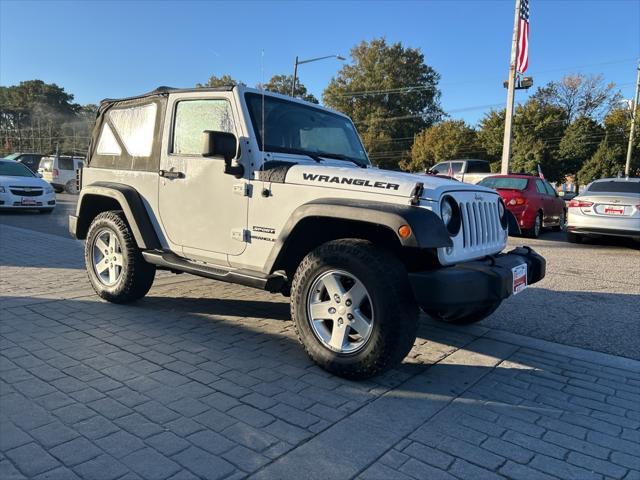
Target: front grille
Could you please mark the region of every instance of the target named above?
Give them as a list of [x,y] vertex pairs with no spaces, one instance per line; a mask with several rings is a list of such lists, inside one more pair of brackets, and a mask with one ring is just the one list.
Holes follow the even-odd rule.
[[487,192],[460,191],[450,193],[459,204],[461,219],[461,229],[453,238],[451,247],[438,248],[438,257],[441,265],[449,265],[480,258],[498,253],[505,247],[507,236],[500,222],[498,208],[498,195]]
[[31,188],[27,189],[24,187],[10,187],[10,190],[13,195],[27,197],[40,196],[44,193],[42,188]]
[[495,202],[481,201],[476,201],[472,202],[463,202],[459,203],[462,220],[463,248],[477,248],[495,244],[501,239],[502,229],[500,223],[497,205]]

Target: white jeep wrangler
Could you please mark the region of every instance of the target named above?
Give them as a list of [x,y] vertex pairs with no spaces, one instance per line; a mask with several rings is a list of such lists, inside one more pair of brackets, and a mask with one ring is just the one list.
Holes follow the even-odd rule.
[[526,246],[502,255],[509,228],[518,228],[494,190],[440,178],[373,169],[351,120],[340,113],[288,97],[238,86],[225,88],[173,89],[163,87],[142,96],[101,102],[89,150],[88,161],[79,178],[81,189],[76,214],[69,219],[71,235],[86,240],[85,257],[89,279],[98,296],[118,304],[140,299],[151,289],[156,269],[187,273],[291,295],[291,313],[300,341],[312,359],[324,369],[349,378],[366,378],[402,361],[416,340],[418,306],[435,319],[457,323],[478,322],[496,309],[505,298],[544,277],[546,261]]

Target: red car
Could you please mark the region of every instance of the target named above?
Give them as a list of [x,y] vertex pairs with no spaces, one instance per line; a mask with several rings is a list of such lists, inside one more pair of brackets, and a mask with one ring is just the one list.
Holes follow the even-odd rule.
[[523,233],[527,236],[534,238],[538,237],[543,228],[553,227],[559,230],[564,229],[566,216],[566,208],[564,200],[560,198],[555,190],[547,181],[535,176],[527,175],[511,174],[507,175],[498,175],[487,177],[477,184],[497,190],[503,199],[507,208],[515,217]]

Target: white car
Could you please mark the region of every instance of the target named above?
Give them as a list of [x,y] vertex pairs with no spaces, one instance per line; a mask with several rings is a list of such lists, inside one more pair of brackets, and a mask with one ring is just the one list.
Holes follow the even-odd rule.
[[28,168],[24,165],[12,160],[0,159],[0,210],[38,210],[42,213],[51,213],[56,205],[56,200],[53,188],[50,184],[35,174]]
[[55,155],[42,158],[39,164],[38,173],[53,186],[54,190],[58,193],[65,192],[70,194],[74,194],[78,193],[77,186],[77,172],[84,167],[84,157],[78,157]]
[[575,197],[568,203],[567,232],[569,242],[578,244],[584,236],[605,236],[630,237],[640,242],[640,178],[607,178],[592,182],[580,195]]

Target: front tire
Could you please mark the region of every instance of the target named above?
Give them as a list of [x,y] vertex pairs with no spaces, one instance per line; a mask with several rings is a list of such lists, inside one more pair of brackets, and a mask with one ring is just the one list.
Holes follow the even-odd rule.
[[449,312],[442,312],[426,308],[423,309],[429,316],[435,320],[452,324],[465,325],[478,322],[488,317],[500,306],[501,302],[496,302],[480,307],[470,312],[466,309],[462,310],[456,310]]
[[406,269],[396,257],[366,241],[354,239],[340,239],[321,245],[306,256],[298,267],[292,283],[291,312],[298,337],[311,359],[324,369],[339,376],[352,379],[364,379],[377,374],[400,363],[413,346],[417,333],[418,310],[412,296]]
[[138,248],[132,233],[121,211],[108,211],[97,215],[91,224],[87,236],[85,247],[85,261],[89,279],[95,292],[102,298],[113,303],[125,303],[137,300],[145,296],[153,284],[156,268],[144,260]]

